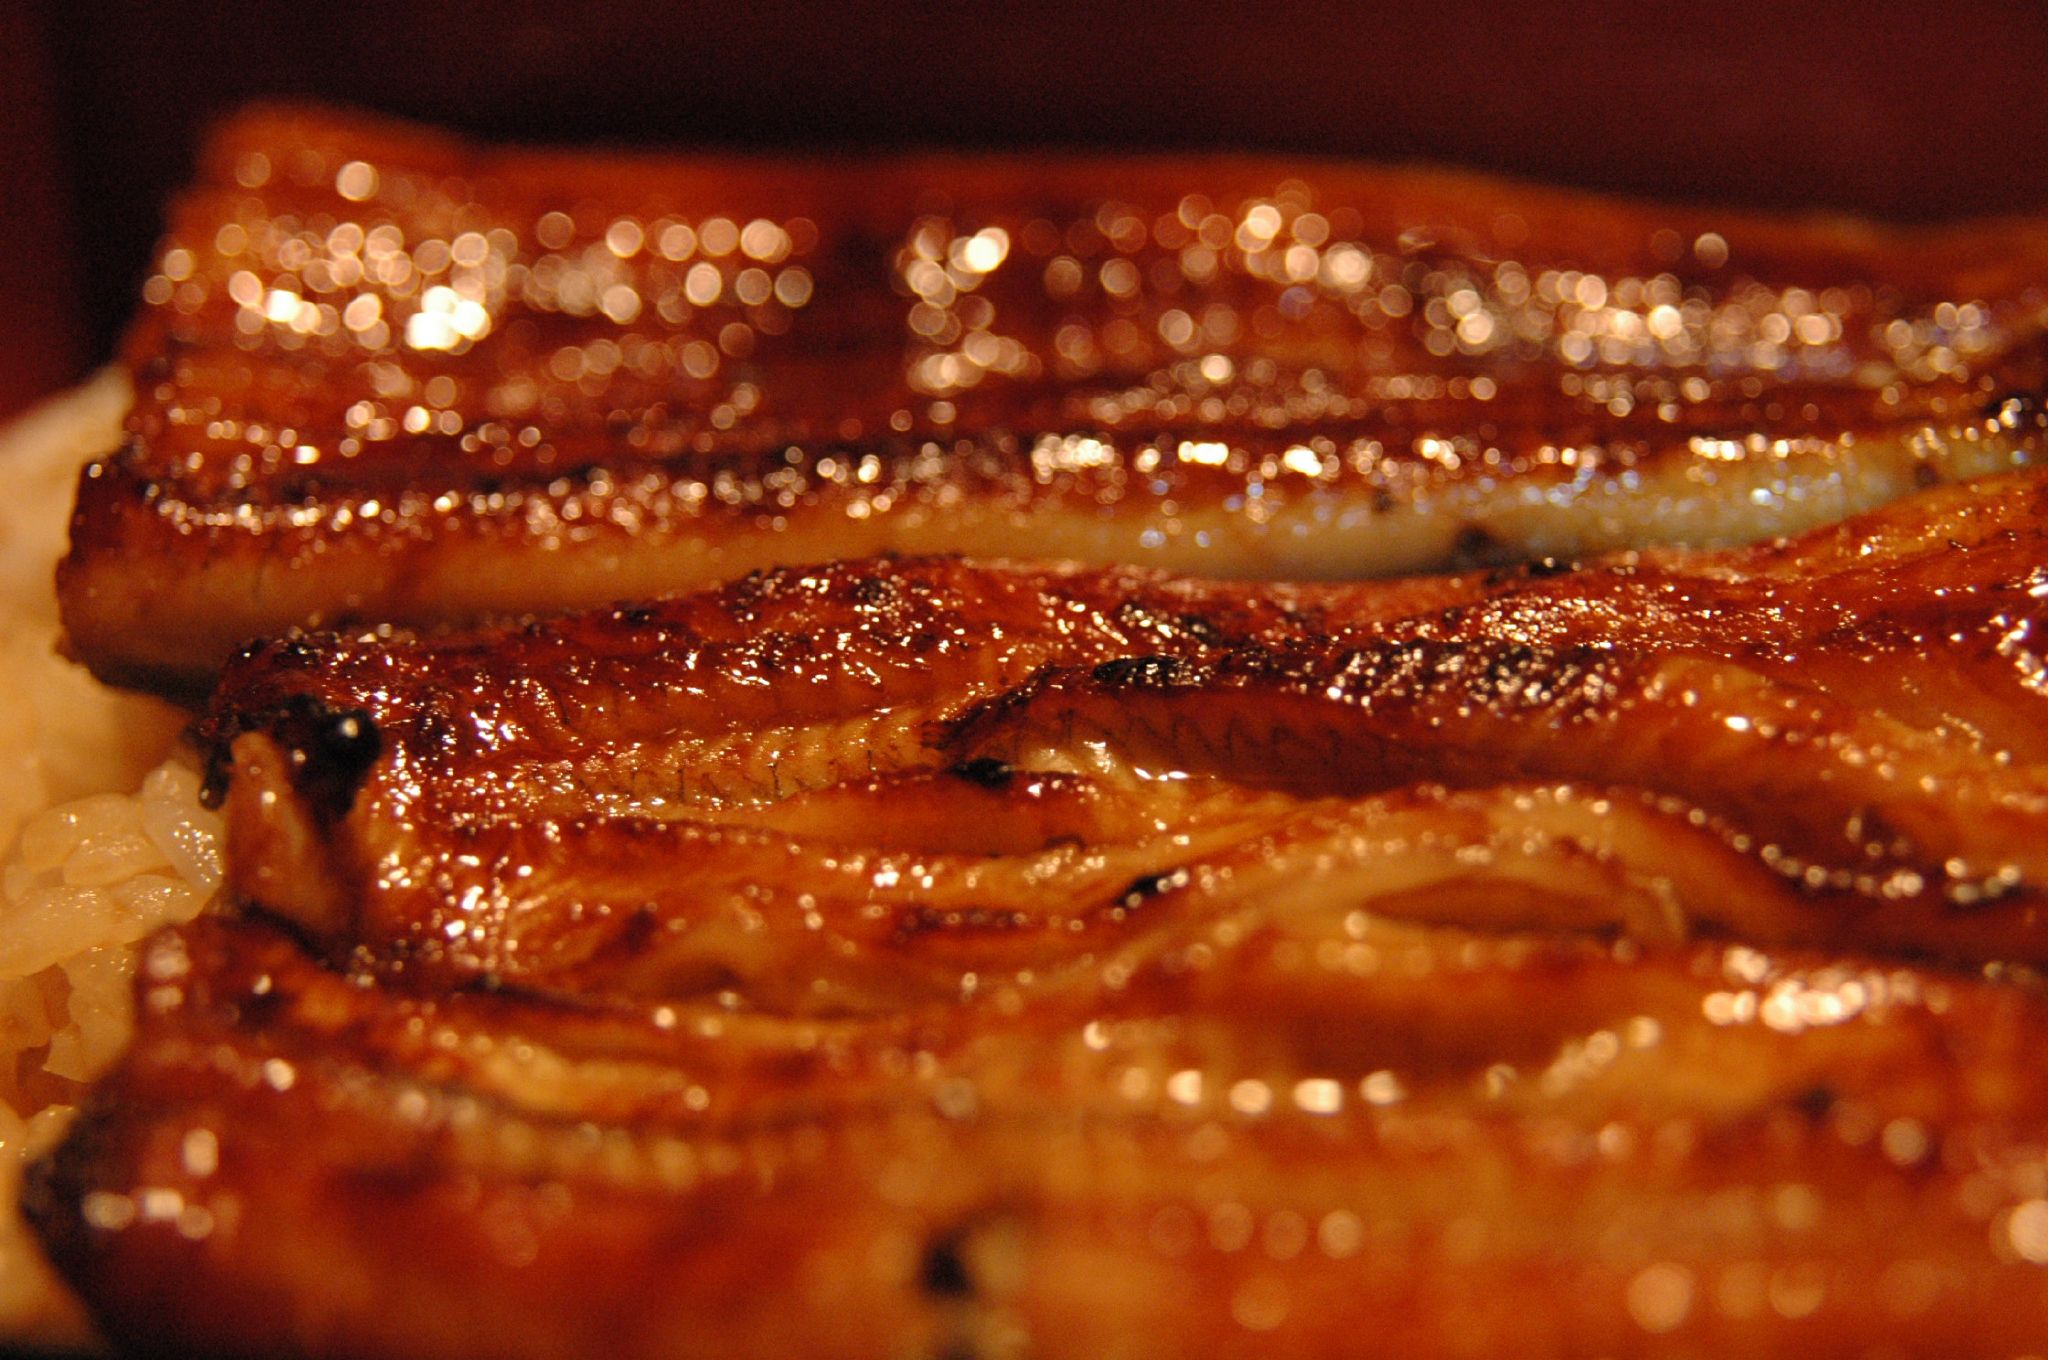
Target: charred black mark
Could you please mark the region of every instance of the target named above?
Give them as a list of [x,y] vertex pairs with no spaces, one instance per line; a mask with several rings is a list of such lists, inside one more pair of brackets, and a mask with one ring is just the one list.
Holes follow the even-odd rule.
[[317,475],[302,473],[284,476],[271,494],[277,503],[310,507],[316,505],[329,494],[328,480]]
[[1184,675],[1184,665],[1178,658],[1157,655],[1117,659],[1097,665],[1091,672],[1092,678],[1099,684],[1118,687],[1163,687],[1180,683]]
[[964,1233],[955,1228],[936,1236],[927,1244],[920,1266],[918,1279],[921,1290],[934,1298],[949,1300],[971,1299],[976,1291],[962,1253]]
[[603,947],[603,952],[611,957],[633,959],[642,958],[661,932],[662,919],[654,903],[644,903],[630,912],[615,937]]
[[1013,767],[1001,759],[985,756],[971,759],[951,767],[949,773],[954,777],[984,788],[1000,790],[1008,786],[1016,772]]
[[1191,875],[1186,868],[1177,868],[1160,874],[1142,875],[1134,879],[1116,898],[1116,906],[1123,910],[1134,910],[1140,908],[1153,899],[1186,887],[1191,881]]
[[1500,565],[1485,571],[1484,584],[1489,588],[1517,585],[1571,573],[1580,565],[1572,559],[1545,556],[1525,563]]
[[370,713],[361,709],[337,711],[306,695],[308,710],[302,735],[291,734],[291,745],[300,768],[296,782],[317,810],[328,816],[338,816],[348,810],[362,779],[382,751],[382,738]]
[[230,665],[239,666],[259,658],[279,668],[315,668],[327,663],[329,653],[301,631],[296,629],[268,643],[260,639],[249,642],[237,649]]
[[300,691],[270,708],[211,721],[201,727],[201,736],[209,745],[201,799],[209,806],[219,806],[230,778],[230,751],[235,738],[248,731],[270,733],[291,754],[294,781],[320,816],[335,817],[346,811],[364,774],[382,751],[383,741],[371,715],[362,709],[338,710],[312,695]]
[[266,987],[263,991],[250,986],[240,991],[233,999],[230,1008],[236,1024],[253,1028],[259,1027],[288,1009],[288,999],[283,993]]
[[1512,643],[1493,653],[1480,655],[1481,668],[1479,678],[1487,687],[1496,689],[1510,682],[1521,681],[1543,670],[1546,665],[1557,665],[1558,661],[1551,653],[1541,652],[1527,644]]
[[426,710],[420,717],[417,728],[417,742],[420,747],[451,756],[459,747],[460,737],[455,717],[437,708]]
[[1988,399],[1983,409],[1984,415],[2009,429],[2019,430],[2025,427],[2048,428],[2048,393],[2040,390],[2007,389],[1997,393]]
[[655,610],[644,606],[635,606],[618,609],[615,616],[621,623],[636,627],[647,625],[655,618]]
[[1222,635],[1212,620],[1193,612],[1183,612],[1169,616],[1158,613],[1135,601],[1127,601],[1116,607],[1114,616],[1119,626],[1132,633],[1149,632],[1164,640],[1187,639],[1207,645],[1217,644]]
[[853,582],[849,590],[850,598],[858,605],[875,606],[890,603],[897,599],[899,594],[896,584],[891,578],[884,576],[867,576]]
[[1801,1091],[1792,1097],[1791,1104],[1802,1113],[1816,1121],[1826,1117],[1836,1105],[1837,1097],[1832,1088],[1825,1084],[1816,1084]]
[[229,775],[229,753],[233,739],[246,731],[267,731],[290,753],[294,782],[318,815],[331,819],[346,812],[362,779],[382,751],[383,741],[371,714],[362,709],[336,710],[314,695],[295,693],[271,710],[253,715],[238,715],[225,730],[218,728],[208,734],[212,739],[202,796],[216,807],[226,791]]
[[1451,559],[1453,566],[1461,568],[1478,566],[1500,561],[1506,555],[1504,547],[1494,535],[1479,525],[1467,524],[1461,528],[1452,546]]

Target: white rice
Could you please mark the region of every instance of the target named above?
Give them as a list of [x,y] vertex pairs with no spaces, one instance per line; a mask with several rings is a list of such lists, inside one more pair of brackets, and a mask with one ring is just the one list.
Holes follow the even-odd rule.
[[204,907],[219,883],[219,823],[198,801],[199,778],[176,744],[185,716],[163,703],[106,689],[54,652],[58,630],[52,573],[62,548],[78,466],[114,445],[129,397],[125,379],[109,373],[0,430],[0,707],[0,1343],[76,1344],[90,1337],[80,1313],[55,1282],[14,1210],[21,1166],[60,1138],[85,1087],[107,1067],[131,1033],[135,942],[162,924],[189,919]]

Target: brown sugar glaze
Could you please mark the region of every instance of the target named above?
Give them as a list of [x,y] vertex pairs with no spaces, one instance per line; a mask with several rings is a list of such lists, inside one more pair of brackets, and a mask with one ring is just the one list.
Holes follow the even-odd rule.
[[832,162],[602,157],[480,148],[416,129],[288,108],[248,115],[222,130],[171,223],[126,350],[138,384],[129,445],[84,483],[62,590],[73,650],[104,674],[194,692],[242,639],[297,624],[438,623],[692,590],[768,566],[895,550],[1128,562],[1225,577],[1354,577],[1669,543],[1739,543],[1827,521],[1925,484],[2022,465],[2040,452],[2048,232],[2030,219],[1911,230],[1653,207],[1450,174],[1241,157],[914,159]]
[[1783,544],[1366,584],[1222,585],[1123,569],[883,560],[766,573],[703,595],[471,633],[295,636],[252,649],[230,668],[203,727],[225,796],[236,915],[158,936],[143,965],[140,1038],[32,1192],[30,1208],[63,1266],[115,1337],[192,1354],[1045,1357],[1603,1355],[2010,1356],[2048,1330],[2048,1101],[2041,909],[2048,868],[2048,572],[2042,472],[1935,489]]

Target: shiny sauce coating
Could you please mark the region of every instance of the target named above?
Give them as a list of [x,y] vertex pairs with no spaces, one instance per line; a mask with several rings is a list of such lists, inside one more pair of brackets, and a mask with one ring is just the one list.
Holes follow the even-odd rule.
[[295,625],[459,622],[495,613],[586,606],[709,586],[761,568],[890,551],[1075,558],[1243,578],[1348,578],[1672,543],[1746,542],[1832,520],[1929,483],[2011,469],[2040,455],[2048,232],[2030,219],[1915,231],[1657,207],[1437,172],[1254,158],[916,158],[855,162],[580,156],[474,147],[433,133],[309,110],[272,110],[226,126],[173,217],[125,351],[138,387],[128,446],[85,481],[62,588],[72,649],[105,675],[197,693],[240,640]]
[[506,627],[422,636],[391,630],[276,639],[233,664],[207,716],[238,911],[158,937],[144,962],[139,1040],[31,1194],[51,1249],[116,1337],[205,1354],[1071,1357],[1455,1355],[2015,1355],[2048,1329],[2043,883],[2048,883],[2048,483],[2038,471],[1934,490],[1788,542],[1365,584],[1231,585],[1130,569],[889,559],[765,573],[705,594]]

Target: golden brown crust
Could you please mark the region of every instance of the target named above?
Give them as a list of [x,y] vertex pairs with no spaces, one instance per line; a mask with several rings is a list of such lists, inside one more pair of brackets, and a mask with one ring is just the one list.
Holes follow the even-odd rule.
[[[780,840],[699,827],[872,778],[877,807],[924,798],[928,772],[972,761],[1111,779],[1150,769],[1308,800],[1361,800],[1404,788],[1479,789],[1559,781],[1601,799],[1610,788],[1725,857],[1682,912],[1772,943],[1852,940],[1976,960],[2048,958],[2031,936],[2047,798],[2033,630],[2042,612],[2043,482],[2030,475],[1932,493],[1781,547],[1637,556],[1568,572],[1512,571],[1380,584],[1245,587],[1067,567],[983,568],[948,560],[873,561],[770,573],[708,595],[464,636],[285,640],[249,651],[227,674],[207,731],[242,776],[228,801],[239,890],[371,964],[526,980],[563,964],[546,932],[576,921],[568,961],[647,914],[695,911],[694,886],[671,904],[643,876],[674,855],[738,883],[776,877]],[[985,820],[947,834],[942,816],[923,834],[955,837],[932,861],[972,880]],[[1046,876],[1036,910],[1057,914],[1081,880]],[[289,907],[280,894],[316,891],[343,895],[341,907]],[[527,865],[529,894],[503,882],[506,863]],[[1143,779],[1118,796],[1166,799]]]
[[1242,158],[903,160],[862,164],[576,157],[478,148],[412,129],[286,110],[250,116],[224,130],[175,218],[127,349],[139,390],[127,448],[85,480],[62,587],[72,648],[103,674],[192,689],[245,638],[296,624],[463,622],[485,614],[592,605],[711,585],[762,567],[893,550],[1129,562],[1228,577],[1347,577],[1671,542],[1739,542],[1819,524],[1926,483],[2007,469],[2039,455],[2048,229],[2018,220],[1920,232],[1665,209],[1432,172]]
[[193,1349],[349,1355],[1352,1355],[1366,1336],[1412,1355],[2003,1354],[2048,1328],[2042,961],[2048,835],[2048,473],[1939,489],[1789,543],[1367,585],[1229,586],[1119,570],[915,559],[775,571],[694,597],[468,634],[287,638],[235,663],[203,729],[223,762],[234,890],[255,915],[160,936],[145,964],[141,1037],[31,1201],[58,1257],[115,1333]]
[[[969,1004],[855,1022],[792,1022],[707,1002],[586,1012],[515,994],[427,997],[322,971],[274,927],[211,921],[154,947],[150,1034],[36,1190],[54,1248],[114,1332],[157,1354],[769,1356],[1032,1355],[1354,1355],[1363,1335],[1425,1357],[1511,1349],[1534,1355],[1860,1355],[1878,1344],[1926,1355],[2003,1355],[2039,1333],[2039,991],[1858,957],[1695,946],[1632,960],[1585,941],[1410,932],[1296,912],[1241,919],[1248,933],[1195,968],[1181,949],[1138,958],[1120,990],[1001,985]],[[1287,961],[1334,949],[1349,961],[1334,969]]]

